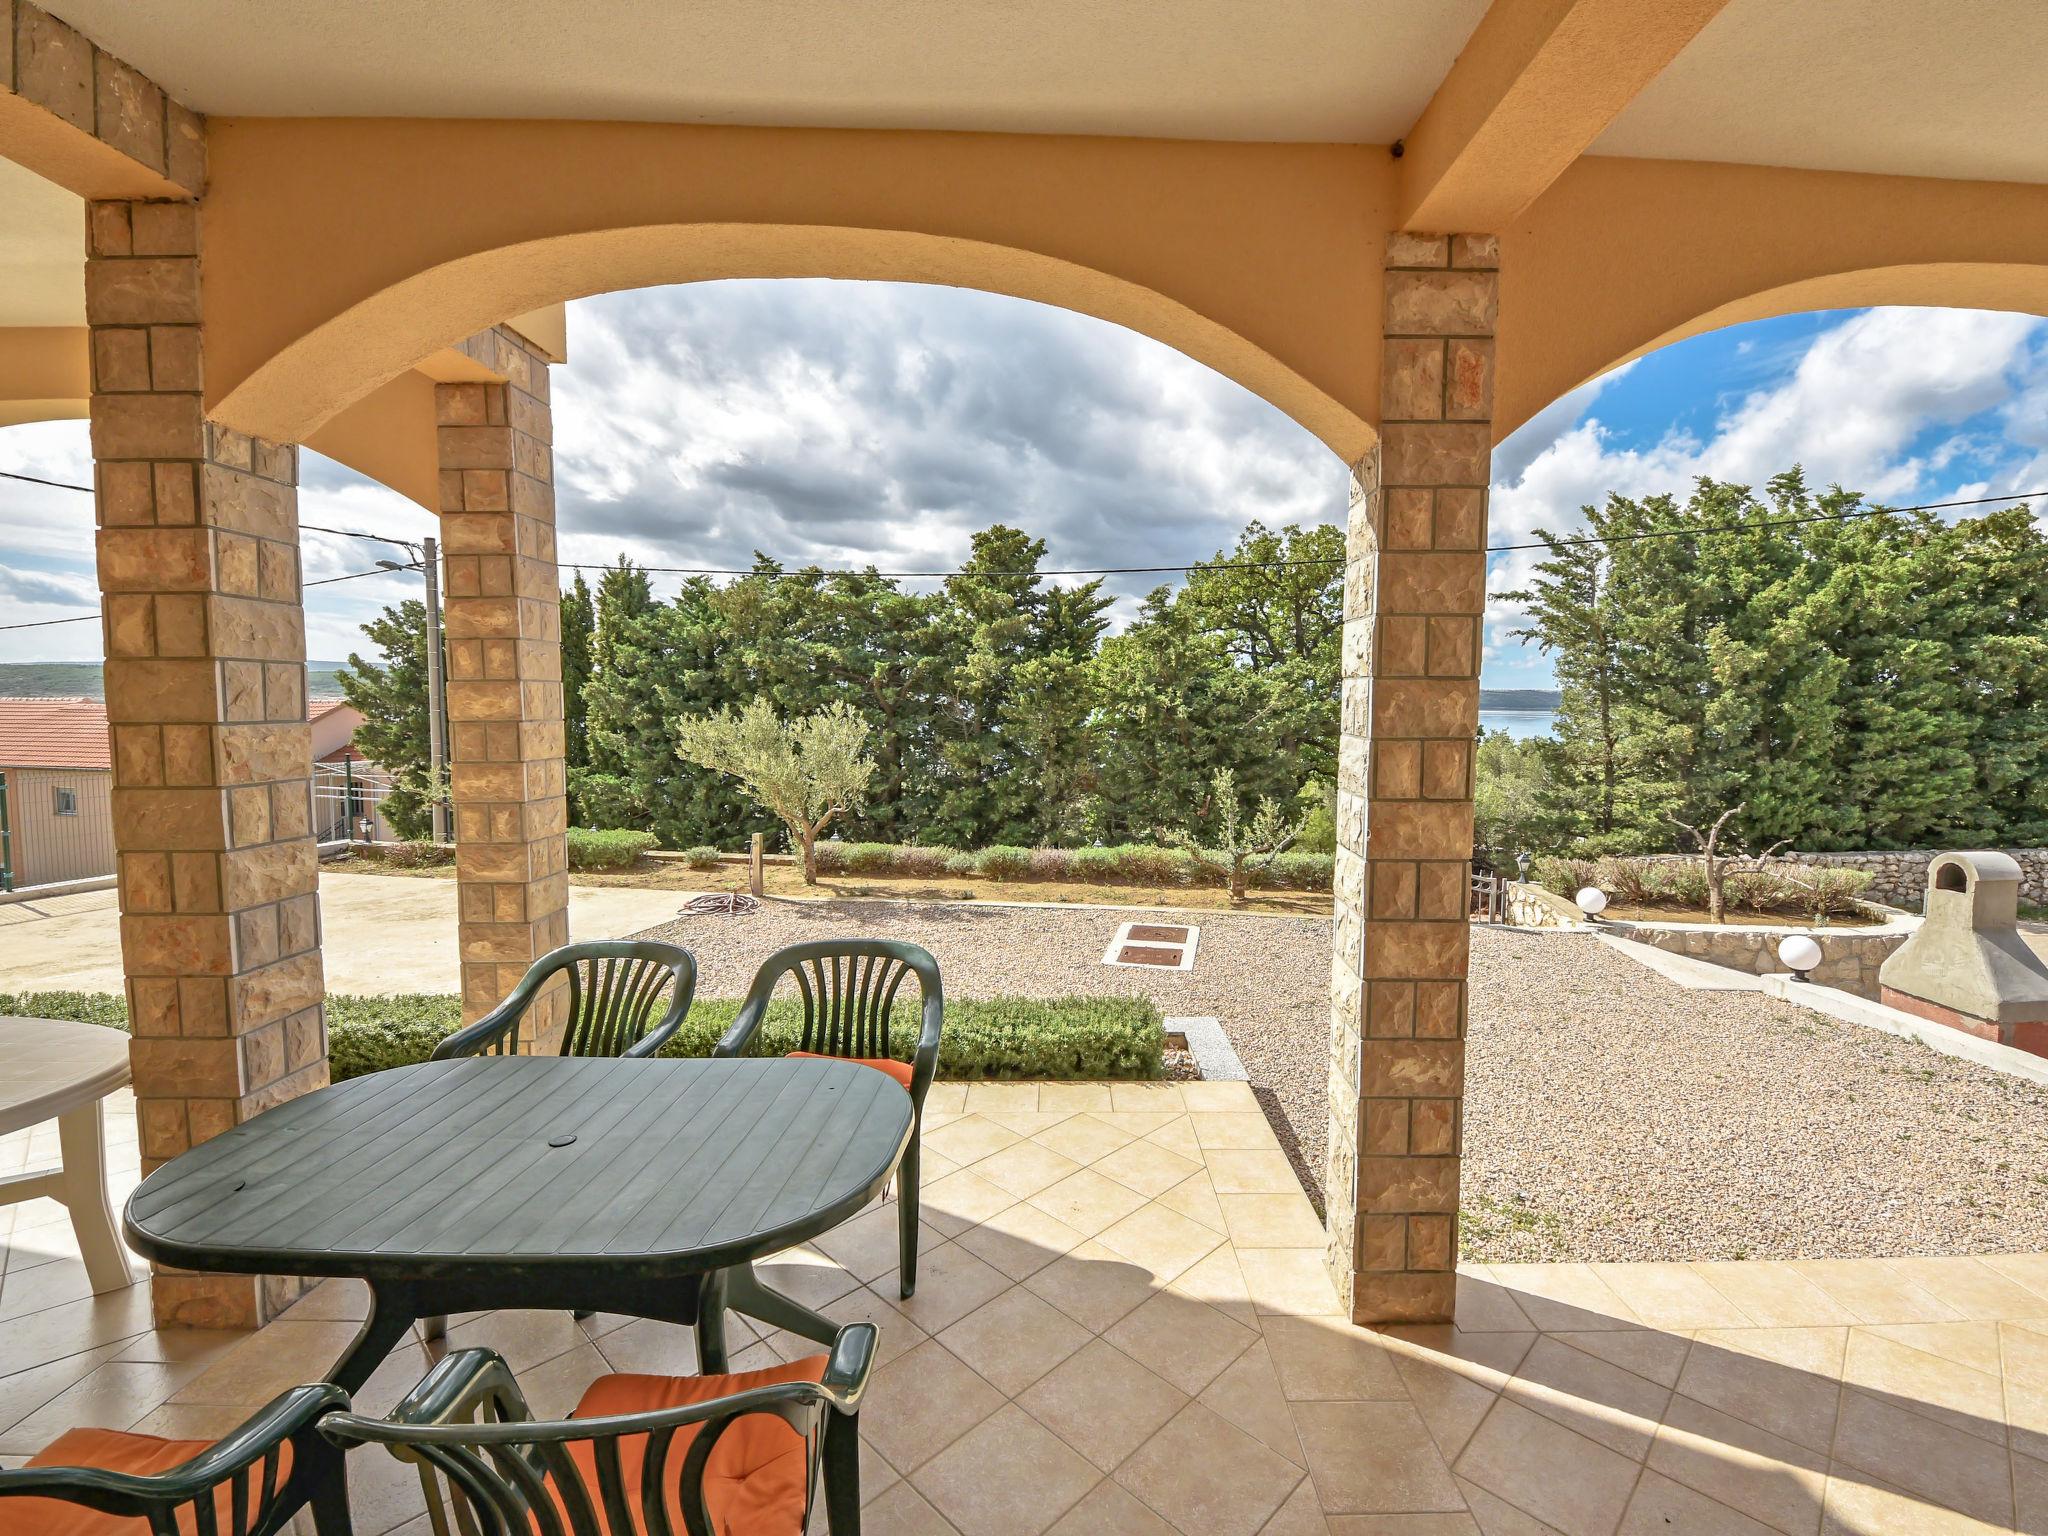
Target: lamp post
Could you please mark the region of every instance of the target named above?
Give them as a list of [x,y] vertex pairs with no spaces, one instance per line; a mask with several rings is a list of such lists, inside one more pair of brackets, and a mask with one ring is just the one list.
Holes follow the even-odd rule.
[[[419,546],[405,544],[416,554],[425,579],[425,609],[429,752],[430,765],[432,833],[435,842],[447,842],[446,807],[442,792],[444,757],[444,715],[445,711],[441,621],[438,575],[438,548],[436,539],[427,536]],[[377,565],[395,571],[407,569],[399,563],[380,560]]]

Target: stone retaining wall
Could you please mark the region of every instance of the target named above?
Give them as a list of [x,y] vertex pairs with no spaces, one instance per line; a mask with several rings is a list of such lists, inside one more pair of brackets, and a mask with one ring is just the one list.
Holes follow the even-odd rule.
[[1855,930],[1793,926],[1669,924],[1615,920],[1601,923],[1603,930],[1668,952],[1759,975],[1781,973],[1787,969],[1777,955],[1778,943],[1795,932],[1809,936],[1820,946],[1824,960],[1810,972],[1812,981],[1873,1000],[1879,997],[1879,971],[1884,962],[1907,938],[1918,920],[1903,918],[1880,927]]
[[1575,902],[1531,882],[1507,881],[1506,886],[1506,920],[1513,926],[1573,929],[1589,926]]
[[[1871,871],[1873,882],[1860,894],[1867,899],[1917,913],[1922,908],[1926,884],[1926,871],[1932,860],[1950,849],[1920,850],[1784,854],[1783,859],[1817,866],[1842,867]],[[2034,905],[2048,906],[2048,848],[2008,848],[2000,850],[2019,862],[2022,872],[2021,901]]]

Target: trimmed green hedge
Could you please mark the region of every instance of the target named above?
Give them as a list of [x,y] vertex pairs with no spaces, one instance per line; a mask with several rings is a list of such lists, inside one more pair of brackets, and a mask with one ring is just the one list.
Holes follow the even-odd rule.
[[[1180,848],[1136,844],[1068,849],[994,846],[972,853],[934,846],[823,842],[817,848],[819,871],[827,875],[980,878],[996,881],[1032,881],[1164,887],[1220,887],[1227,884],[1227,869]],[[1331,888],[1335,858],[1330,854],[1290,851],[1250,875],[1253,888],[1327,892]]]
[[571,870],[615,870],[631,868],[645,853],[657,846],[658,839],[650,832],[620,829],[593,829],[570,827],[567,831],[567,856]]
[[[1163,1075],[1163,1013],[1149,998],[1079,997],[1049,1000],[1015,998],[955,999],[947,1004],[938,1075],[949,1078],[1145,1079]],[[460,1000],[452,995],[414,994],[393,996],[338,995],[327,998],[330,1069],[336,1081],[427,1059],[438,1042],[460,1025]],[[0,994],[0,1012],[76,1020],[126,1028],[126,1003],[117,993]],[[698,999],[664,1056],[705,1057],[738,1014],[738,999]],[[796,1048],[801,1014],[796,998],[777,999],[756,1038],[753,1054],[774,1056]],[[892,1025],[893,1054],[908,1059],[921,1023],[914,1004],[898,1007]]]

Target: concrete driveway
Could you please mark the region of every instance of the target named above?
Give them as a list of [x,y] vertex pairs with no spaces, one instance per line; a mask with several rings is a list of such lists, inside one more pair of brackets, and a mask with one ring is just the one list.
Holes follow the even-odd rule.
[[[320,883],[327,987],[333,993],[455,993],[459,988],[454,880],[323,872]],[[121,991],[122,985],[116,891],[108,890],[0,906],[0,992],[44,990]],[[588,888],[570,887],[570,932],[575,939],[614,937],[641,931],[672,919],[691,893],[627,888]]]

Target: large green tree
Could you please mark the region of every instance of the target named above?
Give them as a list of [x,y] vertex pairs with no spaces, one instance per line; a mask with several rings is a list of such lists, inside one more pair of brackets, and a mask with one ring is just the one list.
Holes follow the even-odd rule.
[[358,753],[393,774],[394,788],[378,807],[396,832],[409,839],[431,835],[433,786],[430,770],[425,606],[419,599],[405,599],[362,626],[364,634],[377,649],[379,659],[373,662],[354,652],[335,676],[345,702],[364,716],[353,737]]

